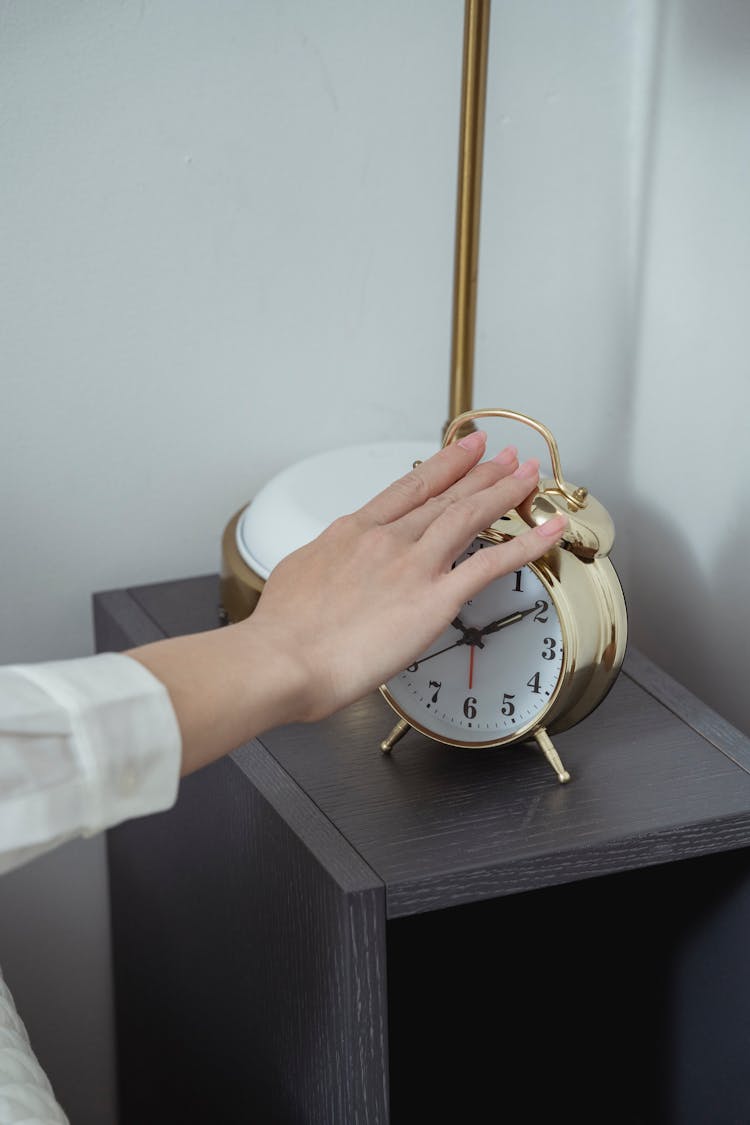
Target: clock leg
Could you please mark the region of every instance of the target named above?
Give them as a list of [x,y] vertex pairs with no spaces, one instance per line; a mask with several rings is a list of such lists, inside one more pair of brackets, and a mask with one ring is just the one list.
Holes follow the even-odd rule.
[[385,753],[390,752],[393,747],[407,732],[411,728],[409,723],[405,719],[400,719],[385,739],[380,744],[380,749]]
[[565,769],[557,752],[545,728],[541,727],[534,735],[535,740],[544,754],[547,760],[556,773],[560,782],[563,783],[570,781],[570,774]]

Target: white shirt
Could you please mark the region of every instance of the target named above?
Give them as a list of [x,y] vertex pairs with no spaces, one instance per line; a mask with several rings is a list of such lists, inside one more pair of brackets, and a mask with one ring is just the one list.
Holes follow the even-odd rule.
[[[181,740],[177,720],[166,689],[145,667],[124,654],[102,654],[74,660],[0,668],[0,872],[6,871],[77,835],[91,835],[125,820],[171,807],[176,799],[181,759]],[[30,1046],[27,1035],[0,972],[0,1125],[24,1122],[39,1125],[68,1123]]]

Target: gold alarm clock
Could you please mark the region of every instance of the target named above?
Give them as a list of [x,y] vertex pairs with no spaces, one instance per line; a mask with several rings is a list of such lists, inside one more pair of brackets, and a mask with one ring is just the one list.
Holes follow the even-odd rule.
[[459,747],[499,747],[534,739],[562,783],[570,779],[549,736],[573,726],[593,711],[609,692],[621,669],[627,641],[627,612],[621,585],[609,555],[614,539],[613,523],[606,509],[584,488],[563,480],[556,440],[545,426],[528,416],[504,409],[470,410],[456,417],[445,432],[444,446],[456,440],[477,418],[507,418],[531,426],[547,441],[554,479],[541,479],[537,491],[479,535],[461,557],[502,542],[563,512],[569,522],[560,542],[537,561],[496,580],[464,605],[452,623],[412,664],[380,687],[382,695],[401,718],[380,746],[387,753],[411,727],[444,744]]

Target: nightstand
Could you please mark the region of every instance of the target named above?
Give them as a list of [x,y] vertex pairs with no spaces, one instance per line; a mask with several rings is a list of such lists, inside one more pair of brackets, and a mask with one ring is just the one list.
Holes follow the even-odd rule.
[[[320,724],[276,729],[183,781],[173,810],[124,824],[108,833],[122,1125],[313,1125],[539,1122],[559,1117],[581,1124],[729,1125],[750,1120],[750,741],[632,648],[613,691],[586,721],[555,739],[573,780],[560,786],[535,746],[470,751],[441,746],[413,732],[387,757],[378,746],[393,715],[377,693]],[[110,651],[219,626],[216,574],[97,594],[94,599],[97,650]]]

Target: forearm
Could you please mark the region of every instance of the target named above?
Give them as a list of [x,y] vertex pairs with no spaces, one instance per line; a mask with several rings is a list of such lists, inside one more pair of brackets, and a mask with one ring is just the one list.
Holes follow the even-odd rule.
[[203,633],[165,640],[130,650],[126,654],[143,665],[165,685],[176,714],[182,738],[182,775],[187,774],[207,764],[266,730],[301,717],[305,687],[303,671],[292,655],[287,654],[278,636],[271,635],[251,620]]

